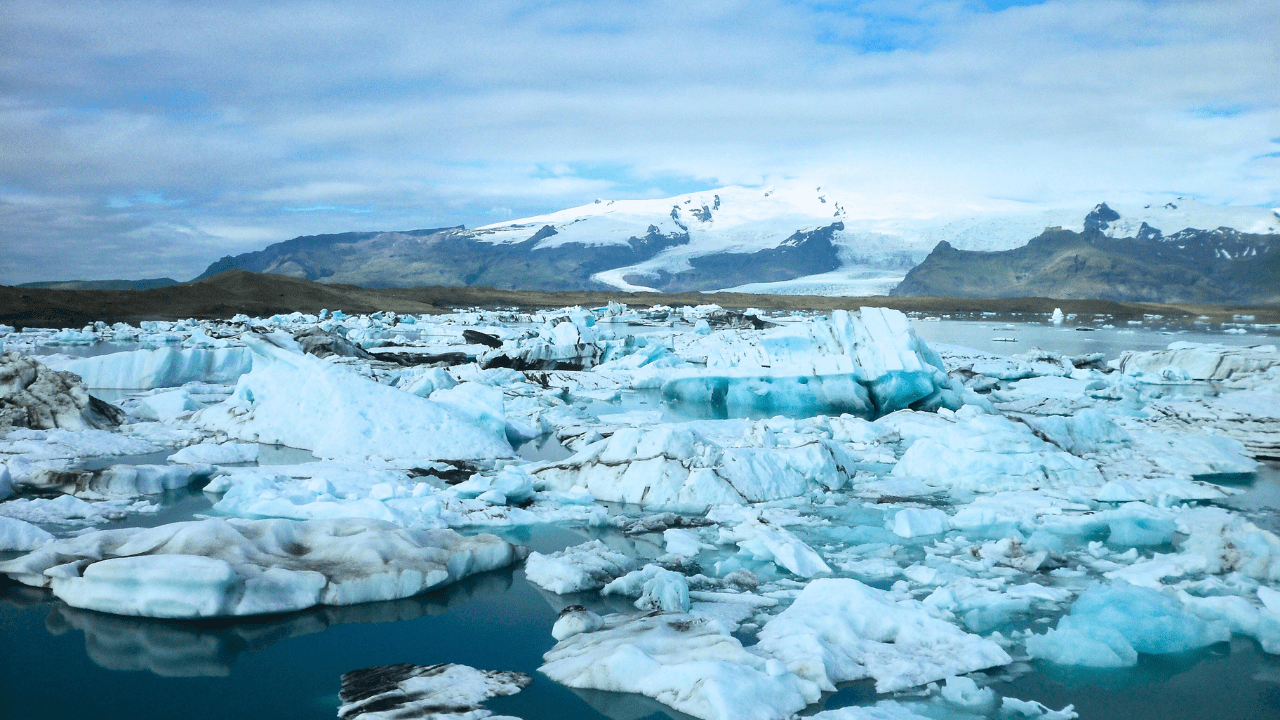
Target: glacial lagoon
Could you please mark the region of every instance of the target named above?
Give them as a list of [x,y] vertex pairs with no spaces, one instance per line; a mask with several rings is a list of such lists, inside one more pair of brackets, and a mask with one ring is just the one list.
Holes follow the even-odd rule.
[[[123,616],[72,607],[43,590],[0,580],[0,621],[5,642],[0,689],[12,717],[335,717],[342,673],[377,665],[451,663],[532,674],[534,682],[516,695],[489,699],[484,705],[498,714],[526,718],[691,718],[644,695],[568,687],[539,673],[544,654],[557,645],[551,631],[562,609],[579,604],[601,616],[635,611],[631,598],[588,590],[558,594],[530,582],[519,564],[458,580],[444,588],[401,599],[243,618],[176,620]],[[1237,632],[1225,640],[1176,654],[1141,654],[1131,667],[1095,668],[1059,664],[1023,656],[1015,643],[1009,643],[1014,662],[970,674],[999,696],[1042,703],[1045,708],[1073,707],[1081,718],[1260,718],[1280,715],[1280,656],[1265,653],[1257,640]],[[904,485],[890,473],[900,458],[868,450],[858,458],[855,483],[885,483],[884,492],[847,495],[821,489],[813,506],[778,497],[761,505],[823,520],[793,526],[792,538],[829,559],[846,558],[835,575],[857,577],[874,590],[925,597],[938,583],[902,573],[902,568],[924,566],[942,540],[996,541],[1011,530],[998,522],[951,529],[941,535],[886,532],[899,508],[951,508],[982,495],[982,490],[955,488],[949,501],[928,493],[897,497]],[[1126,351],[1161,351],[1173,342],[1214,343],[1243,348],[1274,341],[1275,328],[1251,328],[1248,335],[1168,325],[1089,329],[1001,319],[924,321],[911,322],[915,334],[953,363],[953,347],[1006,356],[1038,349],[1078,358],[1101,352],[1105,363]],[[601,518],[645,519],[657,510],[596,497],[602,514],[534,523],[456,524],[463,534],[487,532],[546,556],[597,539],[642,561],[654,562],[672,542],[661,530],[627,532]],[[145,512],[122,511],[96,523],[34,522],[57,536],[93,529],[147,527],[239,512],[199,482],[148,498],[156,508]],[[803,715],[878,703],[937,719],[991,717],[990,708],[943,702],[936,683],[880,694],[871,680],[843,683],[803,709]],[[651,387],[582,391],[571,403],[595,430],[700,421],[666,404]],[[1226,490],[1220,499],[1186,499],[1183,505],[1226,508],[1274,534],[1280,502],[1280,465],[1266,460],[1252,472],[1195,476]],[[780,598],[794,598],[802,582],[782,562],[746,556],[736,546],[711,543],[682,568],[688,574],[724,575],[735,568],[748,569]],[[1056,626],[1072,605],[1067,600],[965,623],[977,633],[1012,638]],[[1178,553],[1186,535],[1135,548],[1132,558],[1087,534],[1067,537],[1057,552],[1066,558],[1092,551],[1114,568]],[[515,442],[519,463],[562,463],[582,447],[581,438],[561,431]],[[1135,402],[1214,398],[1233,391],[1217,382],[1154,382],[1132,386]],[[318,460],[311,452],[265,443],[242,468],[300,467]],[[72,469],[94,471],[117,465],[163,465],[172,449],[144,453],[75,457]],[[739,618],[732,636],[751,649],[766,617]],[[150,391],[93,392],[129,409]],[[200,408],[227,397],[222,390],[195,402]],[[897,550],[859,555],[857,547],[894,546]],[[645,327],[650,337],[689,332]],[[133,352],[128,343],[101,350]],[[783,422],[775,432],[782,438],[792,431]],[[748,412],[739,422],[764,421]],[[441,481],[433,492],[451,492]]]

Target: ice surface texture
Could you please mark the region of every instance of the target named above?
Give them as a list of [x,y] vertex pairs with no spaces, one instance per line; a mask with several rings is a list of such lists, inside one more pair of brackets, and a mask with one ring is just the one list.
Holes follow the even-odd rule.
[[306,449],[321,458],[376,459],[409,465],[432,461],[511,457],[513,452],[505,436],[452,407],[383,385],[311,356],[292,353],[256,339],[248,339],[254,351],[254,369],[239,379],[232,397],[195,415],[197,424],[245,441],[280,444]]
[[807,585],[789,608],[768,622],[760,632],[757,650],[783,662],[790,671],[819,685],[824,691],[834,691],[838,683],[874,677],[878,693],[900,690],[957,675],[1010,663],[1010,656],[994,642],[963,631],[948,622],[934,618],[922,604],[908,599],[894,599],[889,593],[871,588],[854,579],[817,579]]
[[643,694],[691,716],[708,720],[783,720],[819,698],[817,684],[789,673],[781,663],[748,651],[717,622],[679,613],[651,615],[612,615],[605,617],[602,629],[570,635],[545,654],[541,672],[551,679],[573,688],[587,688]]
[[120,424],[124,414],[117,408],[91,397],[82,381],[74,374],[56,371],[36,360],[14,353],[0,354],[0,432],[16,427],[47,430],[58,428],[71,430],[112,428]]
[[426,666],[402,664],[356,670],[343,675],[338,716],[341,720],[390,720],[394,718],[413,718],[421,720],[504,720],[479,704],[492,697],[516,694],[533,681],[531,677],[519,672],[478,670],[465,665],[445,664]]
[[151,350],[137,350],[69,360],[57,363],[57,369],[74,373],[82,378],[88,387],[141,390],[181,386],[189,382],[232,383],[252,368],[252,353],[247,346],[223,348],[192,348],[170,347]]
[[940,359],[916,336],[902,313],[890,309],[864,307],[857,318],[842,310],[833,311],[831,320],[786,326],[743,337],[709,336],[696,345],[705,349],[707,370],[668,380],[661,388],[665,400],[676,405],[700,408],[714,417],[739,417],[758,414],[848,414],[871,418],[915,405],[958,407],[964,402],[945,372]]
[[213,519],[170,524],[156,528],[96,531],[46,544],[31,554],[0,564],[0,572],[28,585],[48,587],[70,606],[117,614],[167,618],[191,618],[254,615],[295,611],[318,605],[342,605],[407,597],[483,572],[510,565],[523,557],[523,549],[490,535],[464,537],[450,530],[413,531],[376,521],[353,519],[299,521]]
[[1230,639],[1230,630],[1220,623],[1205,621],[1186,611],[1178,601],[1156,590],[1118,583],[1110,587],[1095,587],[1083,593],[1073,606],[1070,614],[1062,618],[1055,629],[1028,639],[1027,650],[1032,656],[1063,665],[1080,665],[1094,667],[1122,667],[1136,665],[1138,654],[1168,654],[1185,652]]

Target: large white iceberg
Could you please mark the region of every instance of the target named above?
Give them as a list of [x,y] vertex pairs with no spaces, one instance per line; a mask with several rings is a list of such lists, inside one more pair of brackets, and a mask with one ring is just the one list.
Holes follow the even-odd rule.
[[25,584],[46,587],[70,606],[115,614],[167,618],[190,618],[256,615],[296,611],[317,605],[342,605],[409,597],[477,573],[508,566],[523,557],[523,549],[491,535],[464,537],[450,530],[408,530],[377,521],[350,519],[305,521],[212,519],[174,523],[155,528],[95,531],[45,544],[34,552],[0,564],[0,572]]
[[306,449],[321,458],[378,459],[399,464],[425,463],[435,460],[469,460],[511,457],[513,452],[503,432],[478,424],[474,418],[455,409],[372,381],[320,359],[279,349],[265,342],[251,339],[255,361],[254,370],[241,377],[230,399],[197,413],[193,421],[205,427],[245,441],[284,445]]
[[852,473],[853,460],[835,443],[819,439],[789,447],[756,447],[724,448],[692,429],[678,424],[644,428],[624,428],[562,461],[547,464],[533,471],[549,487],[565,492],[577,486],[589,491],[597,500],[638,504],[652,507],[701,508],[722,504],[737,505],[794,497],[816,487],[842,487]]
[[960,407],[963,400],[943,368],[941,358],[914,334],[904,314],[891,309],[863,307],[856,318],[843,310],[834,310],[830,320],[791,324],[757,333],[719,333],[702,338],[681,352],[687,359],[705,361],[706,371],[687,372],[664,383],[662,390],[665,400],[675,404],[708,408],[711,415],[721,417],[776,413],[841,414],[874,417],[915,405]]
[[167,347],[154,350],[140,350],[106,354],[92,357],[72,359],[54,363],[55,369],[74,373],[82,378],[88,387],[139,390],[180,386],[191,382],[232,383],[253,368],[252,352],[248,347],[208,348],[191,348]]

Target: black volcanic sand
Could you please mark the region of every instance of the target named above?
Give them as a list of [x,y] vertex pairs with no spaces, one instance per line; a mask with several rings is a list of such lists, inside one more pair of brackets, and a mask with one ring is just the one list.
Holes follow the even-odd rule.
[[811,310],[856,309],[862,306],[888,307],[903,311],[958,315],[988,313],[1006,316],[1050,313],[1056,308],[1083,316],[1103,315],[1122,320],[1150,314],[1172,319],[1191,319],[1202,315],[1212,322],[1233,322],[1233,315],[1252,315],[1255,323],[1280,323],[1280,307],[1184,305],[1044,298],[840,297],[730,293],[629,293],[617,291],[573,291],[565,292],[511,291],[472,286],[376,289],[344,285],[329,285],[297,278],[232,270],[201,281],[148,290],[73,290],[0,287],[0,322],[18,327],[80,327],[95,321],[137,323],[144,320],[227,319],[239,313],[260,317],[293,312],[315,313],[325,308],[353,314],[387,311],[414,314],[446,313],[458,308],[550,308],[579,305],[593,307],[615,301],[635,306],[716,304],[726,308],[759,308],[765,310]]

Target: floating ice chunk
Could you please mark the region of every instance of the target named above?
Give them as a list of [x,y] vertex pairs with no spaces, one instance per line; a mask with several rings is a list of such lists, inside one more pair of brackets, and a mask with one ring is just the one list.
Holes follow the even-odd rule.
[[1076,455],[1106,450],[1127,445],[1133,441],[1131,435],[1120,427],[1106,414],[1096,408],[1087,408],[1068,416],[1054,415],[1050,416],[1028,416],[1026,422],[1060,448]]
[[427,398],[434,392],[438,390],[446,390],[459,384],[444,368],[417,368],[401,375],[396,383],[396,387],[421,397]]
[[1180,653],[1228,640],[1231,632],[1221,623],[1205,621],[1187,612],[1178,601],[1154,589],[1120,583],[1107,587],[1092,587],[1078,598],[1069,615],[1063,617],[1055,628],[1042,635],[1034,635],[1027,639],[1027,651],[1031,656],[1062,665],[1081,665],[1093,667],[1124,667],[1136,664],[1138,654],[1163,654]]
[[18,551],[25,552],[34,550],[45,544],[54,541],[53,535],[33,524],[14,518],[0,516],[0,552]]
[[509,504],[518,505],[531,501],[534,497],[533,478],[524,468],[517,466],[509,466],[498,472],[496,476],[476,475],[468,480],[453,486],[452,492],[463,499],[477,497],[492,504],[503,505]]
[[852,473],[853,460],[836,444],[823,438],[786,448],[723,448],[687,426],[665,425],[647,429],[622,427],[607,440],[586,447],[572,457],[534,470],[535,474],[551,488],[562,491],[584,486],[597,500],[638,504],[653,507],[701,509],[716,505],[736,505],[795,497],[818,485],[841,487]]
[[953,677],[946,678],[945,684],[940,693],[940,697],[947,705],[981,715],[990,715],[1001,705],[1000,698],[991,688],[979,688],[975,681],[969,677]]
[[1280,354],[1273,345],[1244,348],[1212,344],[1204,344],[1188,342],[1174,342],[1164,351],[1125,352],[1108,364],[1127,375],[1136,375],[1144,373],[1159,374],[1167,368],[1177,368],[1194,380],[1223,380],[1253,373],[1261,373],[1274,366],[1280,366]]
[[80,376],[88,387],[142,390],[180,386],[190,382],[202,382],[224,384],[234,383],[239,377],[252,369],[252,353],[248,347],[235,347],[218,349],[166,347],[154,350],[137,350],[69,360],[57,363],[55,369],[72,372]]
[[612,581],[601,590],[602,595],[619,595],[638,598],[634,606],[643,611],[678,612],[689,612],[690,602],[688,582],[684,576],[651,564]]
[[909,600],[895,600],[890,594],[850,579],[818,579],[807,585],[790,608],[769,621],[760,632],[756,651],[782,661],[790,671],[830,692],[839,683],[870,677],[875,679],[877,692],[894,692],[956,675],[1010,663],[1010,656],[994,642],[966,633],[948,622],[932,617],[922,604]]
[[560,642],[544,655],[545,664],[539,670],[555,681],[572,688],[586,688],[643,694],[682,712],[704,720],[785,720],[821,696],[815,684],[790,674],[782,664],[748,651],[719,622],[677,613],[648,616],[605,616],[603,627],[595,632],[575,634]]
[[170,423],[194,411],[199,410],[202,406],[193,400],[188,392],[184,389],[178,389],[158,393],[138,398],[136,402],[136,406],[130,413],[135,416],[142,419]]
[[1149,459],[1154,466],[1170,474],[1201,476],[1219,474],[1240,474],[1254,472],[1260,464],[1248,456],[1241,442],[1230,437],[1199,432],[1158,432],[1136,429],[1129,432],[1135,452]]
[[339,697],[342,703],[337,714],[341,720],[388,720],[392,718],[413,718],[419,720],[515,720],[494,715],[480,704],[489,698],[516,694],[533,681],[527,674],[508,671],[486,671],[455,663],[426,666],[403,664],[363,669],[343,674]]
[[610,550],[602,541],[596,539],[552,554],[530,553],[525,566],[526,577],[532,582],[546,590],[559,594],[599,589],[611,581],[635,568],[637,562],[627,555]]
[[6,500],[14,494],[11,474],[6,463],[0,463],[0,501]]
[[226,464],[255,462],[259,455],[259,445],[250,443],[204,443],[189,446],[178,451],[168,458],[169,462],[181,464]]
[[34,523],[76,523],[80,521],[101,522],[104,518],[104,514],[119,513],[119,506],[98,502],[91,503],[70,495],[63,495],[55,498],[15,499],[0,505],[0,514]]
[[483,426],[455,409],[377,383],[311,356],[288,353],[251,338],[257,358],[254,370],[241,377],[232,396],[222,403],[202,410],[192,418],[199,425],[247,441],[281,444],[309,450],[319,458],[379,459],[405,464],[439,460],[487,459],[509,457],[513,454],[503,428]]
[[118,498],[130,498],[142,495],[151,495],[186,487],[198,480],[207,477],[211,471],[208,467],[191,468],[162,465],[116,465],[101,470],[87,471],[60,471],[47,469],[36,471],[16,484],[26,490],[44,493],[56,492],[91,499]]
[[704,550],[714,549],[714,546],[702,542],[693,531],[675,528],[670,528],[663,532],[666,554],[682,558],[692,558]]
[[555,640],[560,641],[577,634],[587,632],[594,632],[603,626],[603,620],[599,615],[580,605],[572,605],[563,609],[552,629],[552,635]]
[[795,575],[808,578],[831,573],[831,569],[817,552],[785,528],[761,520],[758,515],[748,513],[750,517],[744,522],[731,529],[721,528],[720,543],[733,542],[758,560],[771,561]]
[[1051,318],[1051,322],[1055,325],[1059,325],[1063,324],[1065,318],[1061,308],[1055,308],[1052,314]]
[[157,528],[96,531],[49,543],[31,553],[0,564],[0,572],[28,585],[47,586],[70,606],[123,615],[172,618],[220,617],[291,612],[319,604],[342,605],[407,597],[518,561],[524,550],[490,535],[465,537],[449,530],[412,531],[375,521],[352,519],[305,521],[213,519],[169,524]]
[[[1233,632],[1257,638],[1264,652],[1280,656],[1280,606],[1273,608],[1265,606],[1259,608],[1243,598],[1235,595],[1202,597],[1196,597],[1180,590],[1179,597],[1188,610],[1203,620],[1222,624]],[[1258,596],[1263,597],[1264,593],[1277,593],[1263,586],[1258,588]]]
[[1171,513],[1153,507],[1141,502],[1132,502],[1105,514],[1110,527],[1109,544],[1126,547],[1164,545],[1170,543],[1176,530],[1176,523]]
[[898,511],[886,525],[894,534],[904,538],[943,534],[948,530],[949,524],[948,517],[945,512],[937,509],[918,509],[910,508]]

